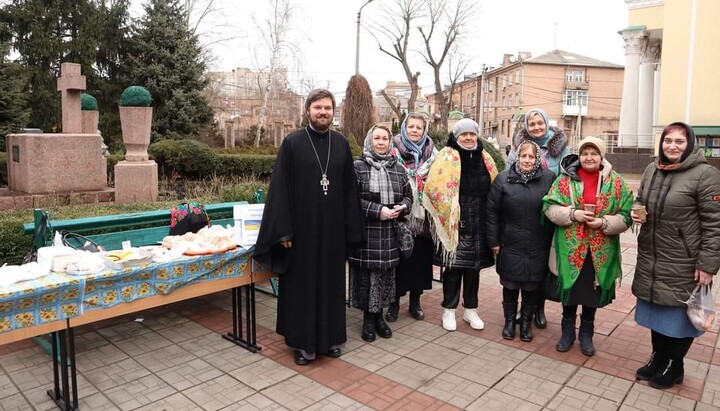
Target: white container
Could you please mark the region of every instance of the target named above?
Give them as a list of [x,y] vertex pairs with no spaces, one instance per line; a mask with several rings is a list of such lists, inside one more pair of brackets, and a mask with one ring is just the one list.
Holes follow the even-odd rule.
[[37,254],[37,264],[49,271],[53,271],[60,272],[64,271],[66,266],[72,261],[76,250],[67,246],[50,246],[39,248]]

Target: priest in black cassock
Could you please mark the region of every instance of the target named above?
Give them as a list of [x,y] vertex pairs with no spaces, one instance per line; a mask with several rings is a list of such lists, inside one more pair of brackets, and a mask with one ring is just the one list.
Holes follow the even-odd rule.
[[288,135],[283,142],[274,167],[254,256],[255,260],[268,269],[278,274],[279,284],[277,311],[277,332],[285,337],[286,344],[294,349],[294,360],[299,365],[305,365],[319,354],[337,357],[341,355],[341,345],[346,342],[345,291],[346,260],[351,248],[360,245],[362,219],[352,155],[346,138],[338,132],[330,130],[335,107],[334,97],[329,91],[320,89],[310,93],[304,105],[310,125]]

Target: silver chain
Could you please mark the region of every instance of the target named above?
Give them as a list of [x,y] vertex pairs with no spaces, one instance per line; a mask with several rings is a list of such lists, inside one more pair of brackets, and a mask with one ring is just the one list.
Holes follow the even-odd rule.
[[325,168],[323,171],[322,165],[320,161],[318,153],[313,143],[307,127],[306,127],[305,131],[310,142],[316,157],[318,163],[322,173],[324,177],[326,177],[329,164],[330,153],[331,143],[331,132],[332,131],[328,130],[328,151]]

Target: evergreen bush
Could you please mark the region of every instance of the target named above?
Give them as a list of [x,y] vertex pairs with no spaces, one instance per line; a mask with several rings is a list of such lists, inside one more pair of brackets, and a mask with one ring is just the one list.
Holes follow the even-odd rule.
[[255,176],[261,179],[267,179],[272,173],[276,158],[276,155],[242,155],[220,154],[216,158],[216,172],[218,175],[241,176]]
[[254,202],[253,195],[261,187],[266,193],[268,189],[268,184],[257,181],[255,182],[249,182],[237,184],[222,191],[221,196],[222,202],[229,202],[246,201],[250,203]]
[[96,98],[89,94],[85,93],[81,93],[81,110],[88,111],[97,111],[98,109],[98,104]]
[[152,102],[152,98],[148,90],[141,86],[129,86],[123,91],[120,102],[120,106],[131,107],[149,107]]
[[158,164],[160,170],[162,175],[171,175],[175,173],[187,178],[200,178],[212,174],[216,169],[217,156],[207,145],[194,140],[189,140],[164,140],[151,144],[148,149],[149,155],[153,157]]
[[[353,158],[359,158],[363,153],[363,148],[358,144],[356,139],[354,135],[350,134],[347,139],[350,147]],[[364,144],[364,139],[363,142]]]

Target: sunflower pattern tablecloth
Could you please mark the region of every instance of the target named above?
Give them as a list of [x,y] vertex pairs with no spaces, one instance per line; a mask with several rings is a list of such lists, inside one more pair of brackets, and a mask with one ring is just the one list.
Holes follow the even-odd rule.
[[251,249],[238,248],[225,253],[183,258],[165,263],[151,263],[145,266],[129,268],[119,270],[107,269],[99,273],[83,276],[73,276],[65,274],[52,273],[35,280],[14,284],[6,288],[0,287],[0,333],[70,318],[82,315],[84,311],[111,307],[117,304],[161,294],[168,294],[181,287],[198,282],[243,276],[252,253]]

